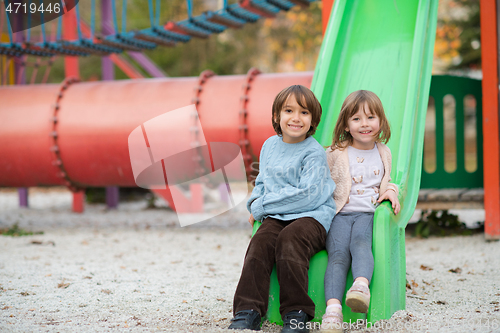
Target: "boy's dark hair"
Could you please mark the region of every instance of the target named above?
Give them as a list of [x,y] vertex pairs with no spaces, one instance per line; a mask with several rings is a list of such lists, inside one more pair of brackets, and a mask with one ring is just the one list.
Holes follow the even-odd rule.
[[311,112],[312,117],[311,126],[307,134],[308,137],[314,134],[321,119],[322,109],[321,105],[314,94],[311,90],[301,85],[293,85],[282,90],[275,98],[272,108],[272,124],[274,129],[278,136],[282,136],[282,131],[280,125],[280,114],[282,109],[290,95],[293,94],[298,104],[303,108]]
[[391,135],[389,122],[386,117],[382,103],[376,94],[367,90],[357,90],[348,95],[343,103],[333,134],[333,141],[331,147],[332,150],[341,148],[342,149],[353,143],[353,137],[346,129],[348,126],[348,120],[367,104],[369,110],[379,118],[380,122],[380,128],[378,132],[376,141],[379,142],[387,143]]

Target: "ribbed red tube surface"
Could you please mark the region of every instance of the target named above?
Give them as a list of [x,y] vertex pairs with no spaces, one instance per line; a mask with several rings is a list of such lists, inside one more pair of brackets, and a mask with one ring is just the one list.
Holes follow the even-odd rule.
[[[80,186],[135,186],[128,150],[128,136],[136,127],[161,114],[192,104],[194,97],[199,96],[197,109],[207,142],[231,142],[239,145],[241,120],[239,113],[242,107],[242,99],[247,81],[245,75],[213,76],[201,84],[201,90],[198,94],[199,79],[195,77],[73,83],[66,89],[61,91],[61,85],[36,85],[4,87],[0,89],[0,187],[21,187],[51,185],[64,185],[64,179],[61,175],[61,167],[53,164],[56,159],[51,149],[55,141],[51,135],[57,135],[57,144],[63,168],[71,181]],[[254,158],[259,156],[261,146],[266,139],[274,133],[271,123],[271,108],[274,98],[279,91],[292,84],[300,84],[309,87],[312,79],[312,72],[287,74],[259,74],[250,83],[246,105],[247,111],[246,124],[248,128],[246,137],[249,141],[249,152]],[[179,131],[185,131],[187,124],[178,124],[179,135],[167,135],[174,145],[187,138]],[[53,134],[54,105],[58,99],[58,94],[62,94],[58,104],[56,130]]]

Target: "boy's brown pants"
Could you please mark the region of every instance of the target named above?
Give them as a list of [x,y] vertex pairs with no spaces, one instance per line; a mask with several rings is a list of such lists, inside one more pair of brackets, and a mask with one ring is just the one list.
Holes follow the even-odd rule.
[[268,304],[270,280],[270,276],[274,264],[276,263],[278,281],[280,286],[280,312],[282,316],[287,313],[294,310],[302,310],[312,319],[315,313],[315,304],[308,295],[308,271],[310,258],[325,247],[326,232],[323,226],[313,218],[305,217],[292,221],[283,221],[271,218],[266,218],[252,239],[248,247],[241,276],[234,296],[233,309],[234,314],[240,311],[253,309],[259,312],[262,316],[266,315]]

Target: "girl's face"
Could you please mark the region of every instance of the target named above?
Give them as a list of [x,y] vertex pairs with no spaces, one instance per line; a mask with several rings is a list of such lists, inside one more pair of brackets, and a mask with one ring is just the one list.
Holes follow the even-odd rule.
[[349,131],[353,138],[352,146],[357,149],[366,150],[373,149],[375,142],[378,137],[377,134],[380,128],[380,120],[378,116],[370,111],[366,102],[353,116],[348,119],[348,123],[346,129],[347,133]]
[[284,104],[280,112],[280,127],[282,131],[283,141],[286,143],[297,143],[305,140],[311,125],[312,119],[312,115],[310,111],[300,106],[297,102],[295,97],[292,93]]

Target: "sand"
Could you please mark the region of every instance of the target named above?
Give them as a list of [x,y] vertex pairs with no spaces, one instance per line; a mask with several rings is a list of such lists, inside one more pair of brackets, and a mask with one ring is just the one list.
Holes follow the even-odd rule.
[[[84,214],[71,213],[71,196],[65,189],[30,190],[30,209],[17,208],[17,191],[0,190],[0,227],[4,228],[16,223],[25,230],[44,231],[42,235],[15,237],[0,236],[0,332],[149,332],[154,331],[177,332],[226,332],[232,316],[232,300],[251,232],[244,206],[240,206],[216,219],[182,228],[178,226],[175,213],[165,209],[147,209],[145,200],[121,204],[118,210],[107,210],[103,204],[87,205]],[[411,288],[407,289],[406,310],[396,312],[391,319],[377,322],[372,328],[350,327],[346,332],[500,332],[500,242],[485,242],[483,235],[421,239],[407,237],[407,279]],[[265,322],[263,332],[280,332],[280,327]]]

